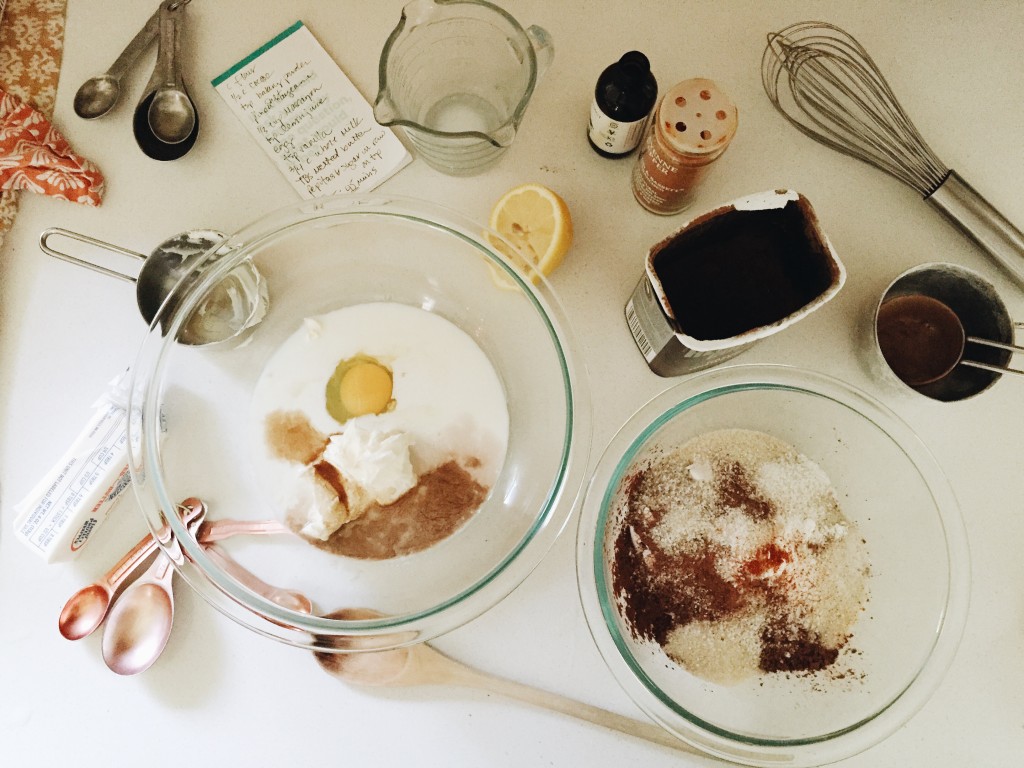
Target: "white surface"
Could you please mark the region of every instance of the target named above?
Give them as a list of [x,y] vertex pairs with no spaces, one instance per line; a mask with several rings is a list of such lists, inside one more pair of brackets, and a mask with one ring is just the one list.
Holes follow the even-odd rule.
[[[58,635],[56,618],[67,596],[104,572],[145,531],[134,497],[126,496],[78,562],[47,567],[11,535],[12,506],[54,462],[88,418],[91,404],[111,378],[131,361],[144,332],[130,285],[45,257],[35,244],[43,227],[62,226],[146,252],[167,236],[188,228],[238,229],[260,213],[298,200],[294,192],[208,84],[211,78],[300,17],[370,100],[376,94],[378,54],[403,2],[198,0],[187,11],[185,75],[200,109],[203,130],[195,149],[182,160],[163,164],[144,157],[131,139],[130,117],[154,54],[131,77],[117,112],[90,123],[73,116],[71,98],[83,79],[104,69],[153,10],[154,0],[97,3],[70,0],[55,121],[78,151],[97,162],[109,180],[104,206],[92,209],[25,194],[14,230],[0,253],[0,625],[0,762],[10,766],[171,764],[503,766],[702,765],[704,761],[479,693],[448,688],[393,692],[351,689],[322,672],[309,654],[254,636],[180,588],[174,633],[163,659],[141,677],[117,678],[102,665],[98,635],[73,644]],[[933,148],[1018,226],[1024,226],[1024,153],[1020,152],[1024,81],[1018,77],[1024,6],[1015,0],[964,2],[609,2],[518,0],[504,4],[521,22],[546,27],[557,49],[512,148],[499,165],[474,178],[447,178],[417,160],[380,189],[437,199],[482,221],[506,188],[536,180],[562,193],[574,215],[576,244],[553,280],[585,349],[595,406],[594,463],[617,426],[644,401],[673,382],[650,374],[627,331],[621,310],[642,272],[644,250],[682,222],[646,213],[630,196],[630,161],[603,160],[586,143],[588,112],[597,74],[631,47],[647,53],[662,90],[689,76],[710,76],[734,99],[741,115],[737,137],[700,192],[697,208],[766,189],[792,187],[809,197],[850,274],[838,298],[800,324],[744,353],[736,362],[784,362],[832,373],[879,396],[918,430],[950,477],[962,505],[973,554],[972,605],[962,646],[942,686],[916,717],[882,744],[842,764],[853,767],[1015,765],[1024,749],[1024,565],[1020,428],[1024,389],[1006,377],[978,399],[950,405],[899,397],[872,382],[861,354],[863,319],[883,287],[903,269],[928,260],[949,260],[979,269],[996,283],[1015,317],[1024,319],[1022,292],[913,193],[886,176],[805,139],[773,111],[760,85],[759,65],[766,32],[806,18],[828,17],[865,43]],[[631,715],[642,716],[619,689],[592,644],[578,603],[574,562],[575,516],[543,564],[512,596],[482,618],[436,642],[441,649],[482,668]]]

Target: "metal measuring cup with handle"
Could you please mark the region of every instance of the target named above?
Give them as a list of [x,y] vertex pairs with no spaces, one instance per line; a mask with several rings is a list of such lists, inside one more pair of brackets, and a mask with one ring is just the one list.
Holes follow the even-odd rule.
[[[65,229],[54,227],[42,231],[39,241],[40,249],[48,255],[92,270],[108,276],[135,283],[138,308],[146,323],[151,325],[170,294],[180,284],[194,283],[209,262],[203,259],[227,238],[223,233],[213,230],[191,230],[175,235],[161,243],[147,256],[123,247]],[[213,344],[235,338],[258,323],[266,313],[268,302],[267,284],[251,261],[245,261],[209,290],[178,332],[177,341],[194,346]],[[50,241],[59,236],[100,249],[142,261],[142,266],[136,275],[121,271],[54,248]]]

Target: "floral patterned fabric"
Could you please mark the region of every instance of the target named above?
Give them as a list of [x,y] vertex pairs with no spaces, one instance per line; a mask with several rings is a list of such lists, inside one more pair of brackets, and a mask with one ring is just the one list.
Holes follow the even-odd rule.
[[27,102],[48,117],[52,115],[61,63],[63,47],[66,0],[7,0],[0,26],[0,86]]
[[[0,0],[0,87],[7,95],[15,97],[45,118],[52,116],[60,70],[63,48],[66,0]],[[4,234],[11,226],[17,206],[17,193],[12,191],[0,191],[0,243]],[[6,144],[0,147],[0,157],[6,156]]]
[[74,153],[66,140],[43,115],[12,95],[0,89],[0,190],[6,191],[22,189],[88,205],[100,205],[103,189],[103,177],[95,165]]

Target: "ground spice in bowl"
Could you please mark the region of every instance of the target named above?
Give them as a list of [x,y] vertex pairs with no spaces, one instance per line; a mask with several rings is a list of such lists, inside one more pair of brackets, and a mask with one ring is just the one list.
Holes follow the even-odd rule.
[[620,613],[636,639],[656,642],[672,660],[694,675],[715,683],[732,684],[760,673],[816,672],[832,666],[851,639],[850,631],[867,599],[868,560],[865,543],[842,513],[828,477],[816,464],[784,442],[758,431],[729,429],[706,433],[649,461],[627,477],[617,531],[612,544],[612,579]]
[[424,473],[412,489],[390,505],[372,504],[366,513],[339,528],[327,541],[309,540],[313,545],[336,554],[361,559],[382,560],[411,554],[424,550],[453,534],[471,518],[486,498],[489,489],[476,481],[470,472],[455,460],[450,460]]
[[[476,480],[472,471],[481,465],[478,458],[470,456],[445,461],[423,473],[412,488],[390,504],[371,503],[366,511],[343,525],[325,540],[302,536],[313,546],[340,555],[359,559],[380,560],[395,558],[419,552],[452,535],[470,519],[485,500],[490,489]],[[295,411],[275,411],[267,417],[265,436],[273,456],[302,465],[309,465],[338,495],[340,501],[346,504],[346,489],[338,470],[328,462],[319,459],[330,437],[318,431],[303,413]],[[299,536],[306,521],[303,510],[289,517],[287,522]]]

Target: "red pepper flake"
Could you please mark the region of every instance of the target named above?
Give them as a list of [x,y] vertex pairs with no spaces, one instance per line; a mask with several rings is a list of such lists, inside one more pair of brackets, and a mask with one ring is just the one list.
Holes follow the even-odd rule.
[[783,565],[792,561],[792,553],[780,547],[774,542],[770,542],[760,548],[751,559],[743,563],[742,568],[744,574],[751,579],[761,579],[768,575],[776,575]]

